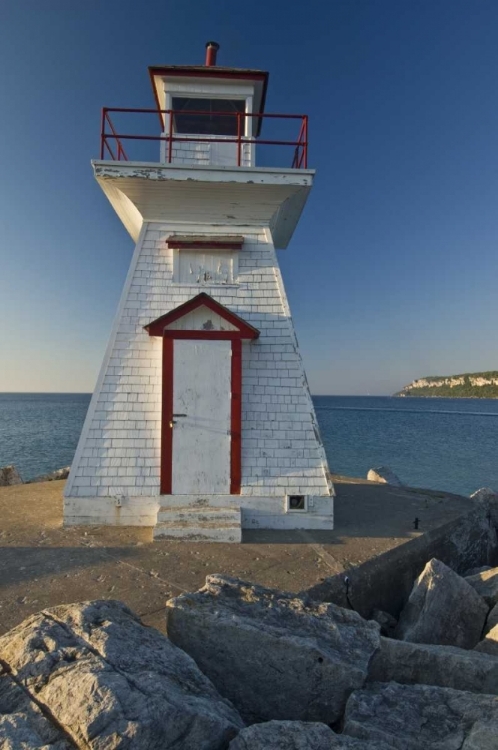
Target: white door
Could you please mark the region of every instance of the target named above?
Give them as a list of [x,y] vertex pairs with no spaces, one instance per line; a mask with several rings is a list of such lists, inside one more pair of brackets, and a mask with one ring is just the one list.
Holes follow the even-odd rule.
[[173,421],[172,494],[230,494],[230,458],[231,390],[231,341],[174,340],[173,390]]

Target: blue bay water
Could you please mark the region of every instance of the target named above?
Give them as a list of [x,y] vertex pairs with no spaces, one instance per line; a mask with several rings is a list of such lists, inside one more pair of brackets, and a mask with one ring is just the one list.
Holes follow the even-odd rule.
[[[483,485],[498,489],[498,400],[470,399],[427,399],[376,397],[317,396],[313,399],[331,470],[336,473],[354,476],[365,476],[369,468],[384,464],[393,469],[406,484],[469,494]],[[0,394],[0,466],[16,464],[25,480],[71,464],[90,399],[89,394]]]

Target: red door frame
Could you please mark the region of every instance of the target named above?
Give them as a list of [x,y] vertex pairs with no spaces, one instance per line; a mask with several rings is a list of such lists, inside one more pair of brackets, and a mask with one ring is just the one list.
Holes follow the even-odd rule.
[[[161,421],[161,462],[160,495],[172,495],[173,453],[173,408],[174,366],[174,339],[221,340],[231,340],[231,409],[230,430],[231,434],[230,455],[230,494],[241,494],[241,433],[242,411],[242,339],[255,340],[259,335],[259,331],[244,321],[204,292],[185,304],[145,326],[150,336],[161,336],[163,340],[162,359],[162,398]],[[237,330],[223,331],[185,330],[169,329],[165,327],[201,305],[207,306],[237,328]]]

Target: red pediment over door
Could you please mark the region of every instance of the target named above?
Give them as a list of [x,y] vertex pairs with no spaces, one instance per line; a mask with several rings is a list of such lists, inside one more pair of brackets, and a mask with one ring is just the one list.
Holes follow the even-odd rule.
[[206,293],[200,293],[195,297],[148,324],[144,327],[151,336],[157,336],[169,338],[199,338],[237,340],[251,340],[259,338],[259,331]]

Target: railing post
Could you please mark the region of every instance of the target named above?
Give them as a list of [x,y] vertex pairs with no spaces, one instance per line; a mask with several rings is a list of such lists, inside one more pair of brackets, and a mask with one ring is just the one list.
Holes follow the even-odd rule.
[[308,117],[306,114],[304,117],[304,168],[307,169],[308,167]]
[[101,138],[100,155],[100,159],[103,160],[104,158],[104,151],[105,129],[105,118],[106,108],[102,108],[101,119]]
[[240,168],[241,164],[241,113],[237,111],[237,164]]
[[172,141],[173,119],[173,110],[169,110],[169,122],[168,145],[168,163],[171,163],[172,159]]

